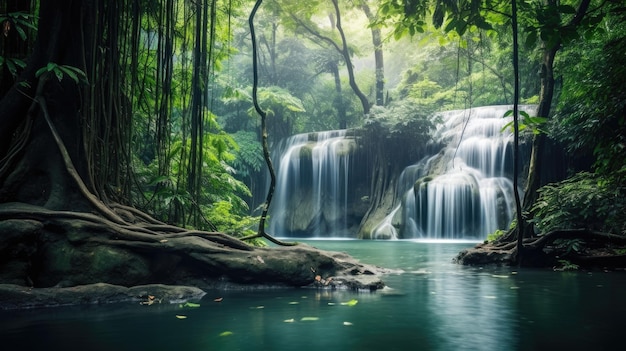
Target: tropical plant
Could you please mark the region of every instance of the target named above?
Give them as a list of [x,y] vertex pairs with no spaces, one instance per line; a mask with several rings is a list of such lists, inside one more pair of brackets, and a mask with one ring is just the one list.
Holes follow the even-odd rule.
[[563,229],[586,229],[617,234],[626,234],[626,217],[623,210],[626,206],[626,187],[616,182],[614,178],[609,178],[586,172],[581,172],[566,180],[556,183],[546,185],[539,190],[539,196],[531,210],[534,224],[539,233],[547,233],[551,231]]

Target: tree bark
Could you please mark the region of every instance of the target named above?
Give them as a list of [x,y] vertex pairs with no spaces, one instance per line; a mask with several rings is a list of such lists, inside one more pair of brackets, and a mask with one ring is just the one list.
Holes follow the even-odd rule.
[[383,106],[385,102],[384,99],[384,73],[383,46],[380,27],[372,25],[377,20],[366,2],[362,3],[361,7],[369,21],[371,26],[372,42],[374,47],[375,67],[375,80],[376,78],[375,101],[376,105]]
[[[560,39],[553,42],[551,46],[548,46],[548,42],[543,42],[543,49],[540,81],[541,85],[537,116],[546,118],[550,117],[552,103],[555,85],[554,72],[554,62],[556,55],[562,44]],[[544,185],[541,178],[542,170],[542,159],[547,142],[547,136],[541,132],[533,137],[532,147],[526,184],[524,198],[523,211],[528,213],[531,208],[537,199],[537,190]],[[566,26],[574,28],[579,25],[586,14],[591,0],[582,0],[578,7],[577,12],[570,22]],[[534,235],[534,229],[532,225],[528,225],[525,229],[524,236],[530,236]],[[545,4],[552,6],[556,6],[556,0],[545,0]]]
[[[65,3],[61,4],[52,4],[43,1],[40,11],[51,15],[42,16],[39,25],[38,38],[32,55],[29,60],[27,68],[20,77],[19,81],[26,84],[15,84],[0,102],[0,121],[7,129],[3,128],[0,137],[4,142],[0,155],[7,164],[3,164],[4,173],[0,175],[0,198],[2,202],[15,201],[37,204],[51,208],[67,208],[70,204],[78,206],[81,202],[76,194],[76,185],[68,181],[67,173],[55,142],[44,119],[43,112],[38,101],[46,101],[52,123],[56,126],[60,137],[65,145],[77,171],[83,179],[89,179],[87,163],[83,146],[83,135],[80,118],[81,101],[80,87],[69,78],[59,81],[55,79],[46,81],[43,75],[36,77],[34,72],[52,62],[62,65],[84,68],[82,60],[84,52],[83,41],[80,36],[82,32],[80,6]],[[32,129],[28,130],[22,129],[32,122]],[[21,143],[21,148],[15,148]]]

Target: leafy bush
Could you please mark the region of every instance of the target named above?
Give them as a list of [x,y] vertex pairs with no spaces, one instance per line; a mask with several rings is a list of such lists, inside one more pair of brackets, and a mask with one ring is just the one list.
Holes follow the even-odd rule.
[[626,188],[614,179],[586,172],[581,172],[570,178],[560,182],[546,185],[539,190],[539,198],[531,209],[534,225],[542,234],[553,230],[562,229],[576,229],[583,228],[619,234],[626,234],[626,216],[624,212],[626,205]]
[[[226,201],[219,201],[209,206],[205,212],[206,217],[216,226],[218,231],[225,233],[238,238],[255,234],[255,230],[251,229],[258,225],[259,218],[237,214],[230,202]],[[256,246],[266,246],[266,243],[262,239],[259,239],[248,242]]]

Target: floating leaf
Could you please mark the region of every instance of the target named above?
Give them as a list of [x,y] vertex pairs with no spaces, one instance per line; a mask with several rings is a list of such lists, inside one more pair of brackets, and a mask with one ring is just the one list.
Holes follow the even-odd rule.
[[217,302],[222,302],[223,300],[223,298],[221,297],[217,297],[219,298],[216,298],[212,301]]
[[346,321],[344,321],[343,324],[345,326],[352,326],[353,324],[353,323]]
[[283,321],[286,323],[291,323],[295,322],[295,319],[291,318],[292,319],[287,319]]
[[219,334],[220,338],[221,337],[233,335],[234,333],[230,331],[225,331]]
[[287,304],[293,305],[296,305],[300,303],[296,301],[292,301]]
[[303,317],[302,316],[301,321],[315,321],[319,320],[319,317]]
[[188,317],[184,315],[176,315],[176,318],[181,319],[185,319]]
[[264,306],[258,306],[254,307],[250,307],[250,309],[263,309],[266,307]]
[[200,307],[200,304],[188,302],[187,302],[184,304],[180,305],[180,307],[183,307],[196,308]]
[[351,300],[346,302],[342,302],[341,305],[349,306],[353,306],[357,304],[358,302],[358,300],[357,299],[353,299]]

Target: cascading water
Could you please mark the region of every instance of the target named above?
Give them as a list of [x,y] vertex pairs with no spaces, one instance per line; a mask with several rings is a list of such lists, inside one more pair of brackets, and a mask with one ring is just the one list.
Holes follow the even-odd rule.
[[274,200],[271,207],[269,225],[270,231],[278,236],[301,236],[314,237],[347,236],[349,225],[347,211],[348,183],[350,159],[350,151],[354,144],[346,135],[346,130],[331,131],[296,135],[287,139],[275,149],[273,160],[277,160],[277,183]]
[[[461,239],[482,240],[490,233],[508,228],[513,217],[514,198],[512,176],[513,161],[512,132],[502,129],[512,118],[502,118],[511,106],[488,106],[440,113],[443,123],[433,137],[433,146],[430,154],[405,169],[395,182],[395,198],[398,202],[391,213],[369,233],[362,232],[363,237],[378,239]],[[372,166],[363,155],[367,148],[358,147],[352,135],[344,130],[295,135],[285,140],[274,149],[273,158],[277,173],[277,183],[271,208],[268,228],[272,234],[281,237],[356,237],[372,203],[369,196]],[[519,109],[531,113],[535,106],[523,106]]]
[[[404,170],[397,187],[401,202],[372,233],[372,237],[389,239],[404,238],[452,239],[484,239],[486,235],[498,229],[506,229],[512,220],[514,201],[512,174],[513,161],[512,134],[502,128],[512,119],[503,117],[510,106],[488,106],[463,110],[449,111],[440,114],[445,124],[435,135],[435,139],[446,146],[434,156],[426,158]],[[530,112],[533,106],[525,106],[520,109]]]

